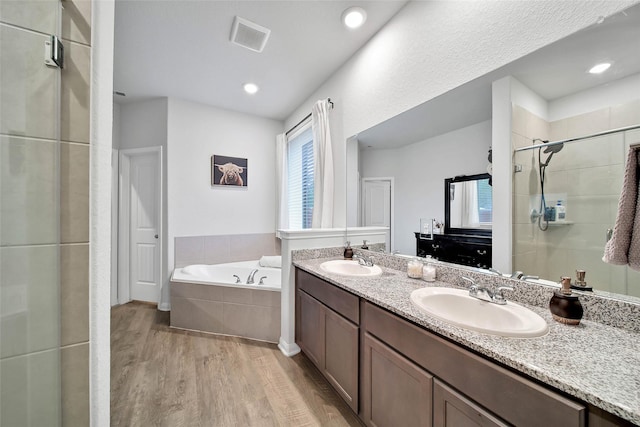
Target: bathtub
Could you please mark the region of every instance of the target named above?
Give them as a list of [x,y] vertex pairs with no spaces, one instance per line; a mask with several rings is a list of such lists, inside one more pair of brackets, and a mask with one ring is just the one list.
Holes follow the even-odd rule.
[[[273,268],[261,267],[258,260],[209,265],[197,264],[175,269],[171,280],[177,282],[182,282],[206,284],[210,284],[220,286],[228,286],[242,288],[251,288],[275,290],[281,290],[281,268]],[[254,284],[247,284],[247,279],[252,271],[256,269],[259,271],[254,275]],[[236,275],[240,278],[241,282],[236,284],[237,279],[233,276]],[[263,285],[259,285],[260,279],[264,276]]]
[[[260,267],[258,260],[211,265],[192,265],[175,269],[170,280],[171,304],[170,327],[223,335],[227,335],[262,341],[277,343],[280,337],[281,299],[281,269]],[[257,270],[254,276],[254,284],[246,284],[248,277],[253,270]],[[238,276],[242,282],[237,284],[234,275]],[[258,282],[264,277],[262,286]]]

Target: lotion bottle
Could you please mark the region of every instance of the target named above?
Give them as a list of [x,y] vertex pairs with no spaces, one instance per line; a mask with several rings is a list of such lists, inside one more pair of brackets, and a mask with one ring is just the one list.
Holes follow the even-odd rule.
[[345,246],[344,255],[344,259],[351,260],[353,259],[353,250],[350,245],[350,241],[347,241]]
[[561,277],[561,288],[559,291],[555,291],[553,296],[550,301],[549,306],[553,319],[561,323],[569,325],[578,326],[583,315],[583,308],[577,295],[573,294],[571,290],[571,277]]

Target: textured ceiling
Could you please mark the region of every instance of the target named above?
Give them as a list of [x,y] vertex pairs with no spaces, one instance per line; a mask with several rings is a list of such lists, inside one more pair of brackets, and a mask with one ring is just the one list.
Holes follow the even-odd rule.
[[[407,1],[200,1],[116,0],[115,24],[114,90],[126,93],[126,97],[114,97],[115,101],[121,103],[157,97],[176,97],[232,110],[280,120],[284,119],[361,47],[404,5]],[[263,53],[257,53],[238,46],[229,41],[233,20],[236,15],[271,29],[271,35]],[[362,6],[367,12],[367,20],[362,28],[348,31],[340,21],[341,13],[350,6]],[[254,96],[246,95],[241,88],[245,82],[255,82],[261,90]]]
[[[358,134],[358,141],[366,148],[391,148],[404,146],[483,121],[491,119],[491,83],[503,77],[511,75],[545,99],[550,101],[623,78],[640,72],[640,4],[608,18],[602,23],[582,30],[427,102],[417,106]],[[595,76],[587,72],[594,64],[606,61],[614,63],[608,72]]]

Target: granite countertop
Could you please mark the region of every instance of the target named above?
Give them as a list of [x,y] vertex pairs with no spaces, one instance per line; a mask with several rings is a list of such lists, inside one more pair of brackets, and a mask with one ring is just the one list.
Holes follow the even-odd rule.
[[548,309],[522,304],[543,317],[549,325],[549,333],[543,337],[522,339],[488,335],[457,327],[427,315],[415,308],[410,301],[410,295],[413,290],[429,286],[454,286],[442,281],[429,282],[408,278],[405,272],[383,267],[383,275],[376,278],[353,278],[327,273],[320,269],[319,264],[332,258],[295,260],[294,265],[423,327],[529,376],[636,424],[640,424],[640,334],[582,319],[579,326],[564,325],[553,320]]

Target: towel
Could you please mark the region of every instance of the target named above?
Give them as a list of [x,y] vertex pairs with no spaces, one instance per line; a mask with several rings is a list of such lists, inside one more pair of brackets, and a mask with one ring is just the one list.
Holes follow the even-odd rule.
[[640,165],[640,150],[636,148],[630,148],[627,159],[622,190],[619,201],[617,216],[612,236],[605,246],[603,261],[615,265],[628,265],[635,270],[640,271],[640,199],[638,195],[640,174],[638,170]]
[[259,265],[262,267],[281,268],[282,260],[281,261],[281,256],[262,256],[262,257],[259,261]]

